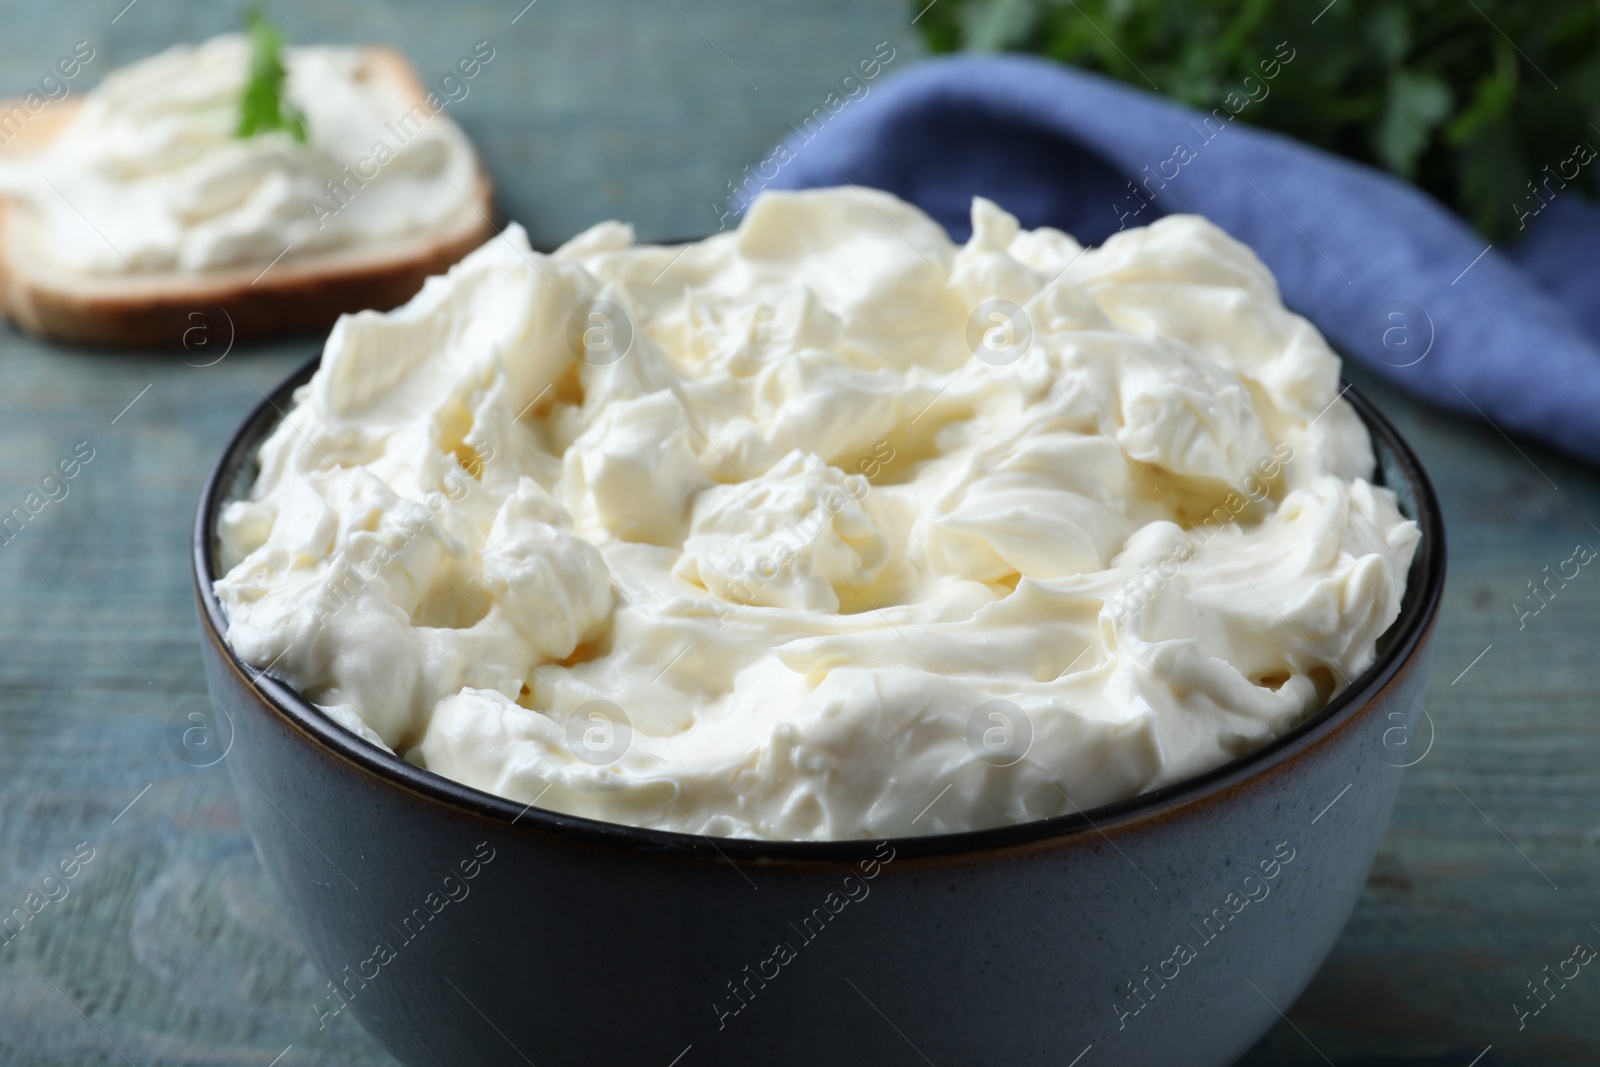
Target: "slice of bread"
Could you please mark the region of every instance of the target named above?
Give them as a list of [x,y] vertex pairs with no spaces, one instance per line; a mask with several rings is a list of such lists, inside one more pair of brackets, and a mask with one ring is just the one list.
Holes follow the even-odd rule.
[[[439,274],[493,235],[493,190],[480,162],[476,188],[460,190],[472,202],[443,231],[295,258],[271,266],[266,262],[214,270],[95,276],[65,271],[30,253],[39,226],[28,212],[0,197],[0,310],[24,330],[59,340],[109,346],[150,347],[179,342],[193,323],[204,321],[218,343],[229,336],[239,341],[329,329],[340,314],[365,309],[390,310],[414,296],[428,276]],[[0,149],[0,158],[13,158],[42,150],[82,106],[79,96],[45,106]],[[421,101],[429,94],[407,60],[392,49],[369,49],[371,77],[392,79],[411,101]],[[0,102],[0,115],[8,112],[13,101]]]

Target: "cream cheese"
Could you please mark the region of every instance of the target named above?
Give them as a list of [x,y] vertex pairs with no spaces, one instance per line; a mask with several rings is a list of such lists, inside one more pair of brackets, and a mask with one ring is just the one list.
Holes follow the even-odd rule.
[[239,101],[248,73],[251,46],[243,35],[226,35],[195,46],[177,46],[115,71],[85,97],[82,108],[41,152],[0,164],[0,194],[21,202],[40,224],[34,251],[63,270],[90,276],[118,277],[159,272],[197,272],[285,261],[445,231],[476,210],[465,198],[474,194],[480,166],[464,135],[448,116],[410,97],[404,86],[376,70],[369,50],[332,47],[285,48],[286,98],[305,115],[309,138],[303,145],[281,130],[238,139]]
[[1339,362],[1315,329],[1282,306],[1273,278],[1249,250],[1200,217],[1172,217],[1086,250],[1059,231],[1026,231],[991,202],[973,202],[974,237],[962,248],[921,212],[884,193],[850,189],[762,195],[736,230],[681,249],[635,245],[628,227],[603,223],[546,257],[513,226],[395,311],[344,317],[285,421],[261,448],[259,479],[221,518],[230,643],[246,662],[276,670],[342,724],[440,774],[526,804],[639,826],[726,836],[833,839],[956,831],[1038,819],[1117,800],[1209,770],[1282,734],[1373,662],[1375,641],[1396,617],[1418,530],[1370,480],[1374,459],[1366,429],[1339,393]]

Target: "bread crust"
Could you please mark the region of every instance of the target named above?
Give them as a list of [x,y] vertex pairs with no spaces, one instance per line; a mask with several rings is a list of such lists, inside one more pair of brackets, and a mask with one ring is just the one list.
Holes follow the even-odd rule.
[[[341,314],[365,309],[388,310],[411,299],[429,276],[439,274],[495,234],[492,185],[479,160],[477,185],[466,193],[474,208],[444,232],[316,255],[268,267],[263,263],[203,272],[161,272],[103,278],[39,270],[19,259],[16,229],[28,224],[15,204],[0,197],[0,311],[27,332],[62,341],[114,347],[186,346],[191,337],[203,336],[207,350],[228,340],[237,342],[328,330]],[[46,105],[0,149],[0,158],[31,154],[47,146],[81,107],[81,96]],[[430,95],[405,57],[389,49],[372,48],[368,55],[377,75],[397,81],[418,104]],[[0,102],[0,114],[14,102]]]

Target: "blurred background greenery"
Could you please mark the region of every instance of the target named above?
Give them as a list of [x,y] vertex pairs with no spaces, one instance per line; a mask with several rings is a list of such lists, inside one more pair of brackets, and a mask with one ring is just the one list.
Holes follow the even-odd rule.
[[1267,96],[1243,109],[1238,117],[1409,179],[1457,212],[1492,240],[1516,235],[1523,213],[1540,207],[1536,186],[1546,199],[1569,184],[1592,196],[1600,189],[1593,160],[1600,145],[1600,3],[1590,0],[1337,0],[1324,7],[1316,0],[942,0],[911,0],[930,51],[1022,51],[1051,57],[1210,110],[1251,77],[1259,84],[1262,63],[1285,41],[1295,52],[1294,64],[1272,83]]

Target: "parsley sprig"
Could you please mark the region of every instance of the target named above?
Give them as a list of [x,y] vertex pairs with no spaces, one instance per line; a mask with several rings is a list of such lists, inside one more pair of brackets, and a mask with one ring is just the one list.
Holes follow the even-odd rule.
[[1568,183],[1591,195],[1600,192],[1600,165],[1585,165],[1600,145],[1600,5],[1591,0],[1317,0],[1006,0],[907,0],[907,11],[926,13],[916,24],[933,50],[1032,51],[1099,72],[1209,110],[1261,81],[1261,66],[1283,41],[1298,52],[1292,66],[1270,84],[1270,96],[1241,110],[1240,118],[1393,172],[1430,192],[1494,240],[1520,232],[1521,217]]
[[258,5],[252,5],[246,12],[245,18],[252,45],[252,52],[249,77],[240,101],[240,116],[235,135],[241,139],[276,130],[286,130],[299,144],[307,141],[307,130],[304,115],[282,98],[287,72],[282,60],[283,32],[265,17]]

